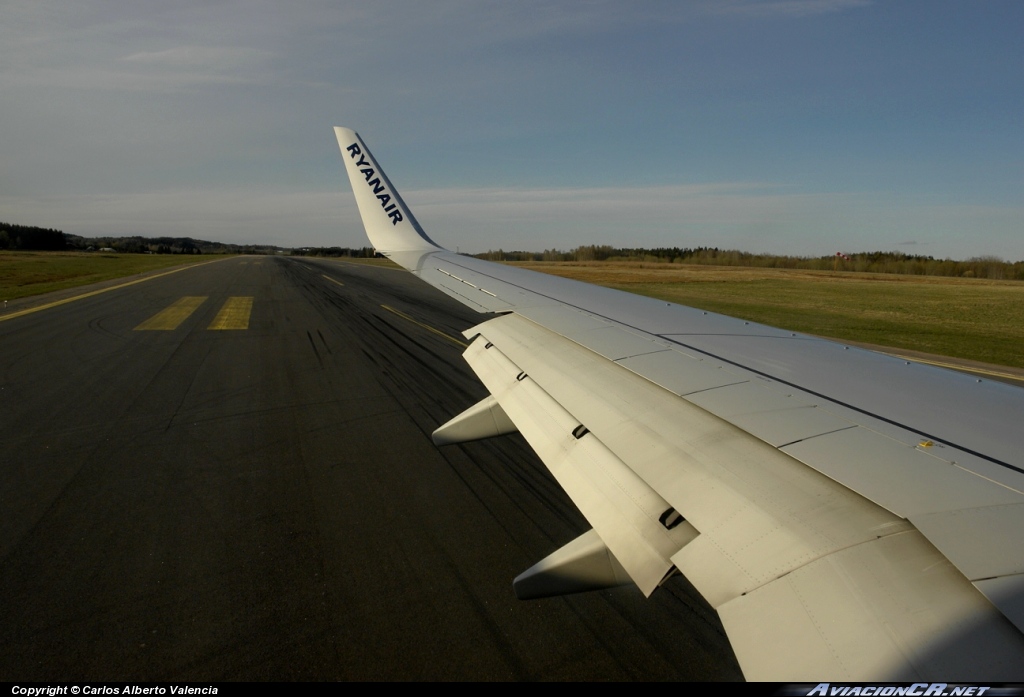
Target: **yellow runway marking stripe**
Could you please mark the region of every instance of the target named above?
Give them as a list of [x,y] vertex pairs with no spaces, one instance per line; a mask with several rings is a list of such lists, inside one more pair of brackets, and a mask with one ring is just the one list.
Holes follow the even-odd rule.
[[396,266],[388,266],[376,264],[358,263],[354,262],[342,261],[339,260],[334,263],[364,268],[370,268],[388,270],[408,272],[406,269]]
[[237,257],[223,257],[225,258],[192,264],[131,281],[103,288],[38,306],[0,316],[0,322],[52,308],[111,291],[127,287],[186,270]]
[[439,336],[461,347],[465,348],[469,345],[437,329],[416,320],[404,313],[386,305],[381,305],[382,308]]
[[142,323],[135,327],[135,331],[160,330],[174,330],[192,314],[206,300],[208,296],[186,296],[181,298],[168,307]]
[[244,330],[248,328],[249,320],[253,303],[253,297],[230,297],[221,308],[212,323],[208,326],[208,330]]
[[326,275],[323,275],[323,279],[324,278],[340,286],[344,286],[345,285],[341,282]]
[[1024,377],[1020,375],[1011,373],[994,371],[975,367],[908,356],[895,353],[889,353],[888,355],[904,360],[952,369],[959,371],[989,376],[1006,378],[1018,381],[1024,381]]

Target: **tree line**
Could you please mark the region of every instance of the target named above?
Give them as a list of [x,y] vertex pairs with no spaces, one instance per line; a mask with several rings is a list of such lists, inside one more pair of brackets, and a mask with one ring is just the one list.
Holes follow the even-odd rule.
[[[637,262],[821,270],[835,270],[877,273],[1024,280],[1024,261],[1008,262],[994,256],[981,256],[966,260],[936,259],[930,256],[878,251],[816,257],[803,257],[761,254],[707,247],[618,248],[607,245],[583,245],[569,251],[550,249],[539,252],[493,250],[472,256],[493,261],[628,261]],[[376,254],[372,247],[309,247],[290,249],[269,245],[249,245],[229,244],[183,237],[83,237],[58,230],[0,222],[0,250],[81,251],[111,250],[122,253],[178,254],[269,254],[288,253],[308,256],[373,258]]]
[[482,259],[494,261],[591,261],[636,262],[796,269],[941,276],[994,279],[1024,280],[1024,261],[1008,262],[994,256],[981,256],[966,260],[936,259],[930,256],[878,251],[816,257],[803,257],[761,254],[707,247],[618,248],[607,245],[584,245],[569,251],[550,249],[540,252],[492,250],[475,256]]
[[150,238],[139,236],[115,237],[111,236],[85,237],[51,229],[0,222],[0,250],[39,251],[103,251],[110,250],[120,253],[161,254],[276,254],[284,250],[272,245],[230,244],[184,237],[162,237]]
[[19,250],[33,250],[56,251],[67,249],[64,233],[58,230],[0,222],[0,249]]
[[296,248],[291,251],[291,255],[298,256],[339,257],[372,258],[379,256],[372,247],[351,248],[345,247],[304,247],[302,248]]

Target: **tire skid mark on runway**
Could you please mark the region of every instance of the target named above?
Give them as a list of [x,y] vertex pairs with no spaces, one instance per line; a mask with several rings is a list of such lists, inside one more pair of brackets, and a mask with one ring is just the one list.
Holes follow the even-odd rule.
[[463,348],[468,348],[468,344],[424,323],[418,321],[406,314],[387,305],[382,304],[381,307],[386,310],[443,338]]
[[[176,423],[184,405],[196,382],[196,380],[201,370],[212,350],[212,346],[207,345],[202,353],[200,360],[195,363],[196,367],[188,384],[181,392],[180,400],[173,410],[164,427],[164,432],[168,432]],[[172,364],[172,360],[169,359],[161,369],[161,373]],[[186,342],[182,342],[176,349],[172,357],[178,353]],[[143,391],[142,395],[147,394]]]
[[[496,472],[505,478],[497,476],[494,471],[480,467],[479,472],[488,479],[529,519],[543,529],[539,521],[527,511],[504,478],[511,479],[513,484],[529,493],[546,508],[547,513],[558,518],[565,527],[578,535],[586,531],[589,527],[585,520],[548,470],[520,436],[517,450],[514,456],[503,449],[494,448],[490,443],[476,443],[475,447],[492,447],[491,457],[500,461]],[[545,531],[545,535],[553,545],[552,550],[570,541],[570,539],[555,539]],[[472,461],[477,459],[468,450],[467,455]],[[456,447],[465,448],[471,444],[464,444]],[[506,440],[506,446],[511,444]]]
[[[499,449],[494,442],[466,444],[458,446],[462,455],[471,461],[477,460],[466,447],[488,449],[491,456],[502,460],[500,471],[501,477],[511,477],[514,482],[528,491],[546,507],[546,514],[556,516],[565,526],[579,534],[587,529],[585,521],[543,464],[521,439],[517,442],[504,439]],[[450,389],[450,384],[444,383],[432,389],[425,386],[425,377],[434,375],[433,368],[387,333],[372,325],[384,339],[425,367],[423,372],[410,376],[389,361],[388,381],[381,381],[383,385],[403,407],[411,395],[419,402],[433,404],[450,412],[448,416],[458,413],[437,399],[440,390]],[[450,449],[440,448],[439,452],[466,487],[511,539],[516,539],[515,531],[506,527],[505,521],[480,495],[449,455]],[[542,529],[540,522],[532,518],[521,500],[513,495],[509,485],[489,469],[477,465],[475,472],[487,479],[495,489],[501,492],[510,504]],[[406,412],[423,434],[425,440],[429,440],[434,429],[449,417],[424,424],[423,416],[406,406]],[[437,361],[445,360],[382,317],[380,321],[418,349],[429,352]],[[467,396],[464,403],[468,406],[480,398]],[[507,455],[503,450],[509,447],[515,447],[515,456]],[[377,364],[381,363],[364,348],[364,353]]]
[[[387,320],[377,312],[367,312],[367,307],[358,305],[354,300],[372,304],[370,309],[377,309],[381,303],[374,298],[369,298],[351,285],[345,287],[355,293],[355,298],[349,293],[341,294],[335,289],[323,285],[311,286],[302,282],[302,287],[313,304],[319,308],[329,326],[340,323],[347,332],[353,333],[365,357],[387,373],[378,380],[414,420],[415,424],[423,421],[423,415],[416,413],[425,403],[448,409],[439,397],[450,398],[452,387],[461,390],[461,385],[454,386],[444,382],[431,386],[436,371],[432,365],[459,362],[445,349],[441,354],[433,347],[418,341],[407,331]],[[410,371],[395,364],[388,355],[388,351],[381,349],[382,345],[390,346],[419,365],[420,369]],[[397,383],[398,390],[393,389],[389,382]],[[414,404],[409,405],[412,396]]]
[[321,331],[317,328],[317,333],[320,339],[323,344],[329,355],[333,355],[333,352],[328,344]]
[[324,367],[324,363],[323,359],[320,354],[313,339],[312,335],[307,329],[306,332],[307,337],[321,369],[321,371]]
[[[393,276],[389,274],[385,281],[380,278],[368,278],[363,275],[354,276],[349,279],[355,283],[349,283],[345,286],[350,293],[340,296],[335,293],[327,294],[325,299],[319,287],[308,289],[316,293],[318,300],[327,299],[332,306],[342,310],[350,310],[350,303],[342,304],[335,300],[343,300],[354,292],[356,298],[378,305],[387,304],[394,311],[410,321],[417,322],[411,316],[395,307],[397,300],[411,307],[419,307],[423,297],[417,295],[412,297],[402,285],[396,285],[395,280],[407,281],[417,284],[421,282],[403,269],[384,267],[369,267],[358,264],[345,264],[358,267],[362,270],[382,268],[393,271],[401,271],[404,275]],[[432,332],[437,332],[463,347],[467,346],[455,336],[461,333],[461,329],[449,328],[448,333],[438,326],[420,325]],[[463,315],[472,311],[457,305],[454,309]],[[479,319],[467,320],[466,326],[472,326],[478,323]],[[448,318],[454,318],[449,310],[441,315]],[[341,284],[325,274],[321,274],[323,278]],[[381,302],[384,295],[388,296],[386,302]]]
[[[68,492],[92,475],[92,470],[98,466],[98,454],[107,447],[108,434],[122,431],[128,425],[135,425],[137,436],[160,428],[152,416],[141,414],[137,404],[148,397],[149,388],[155,383],[174,361],[185,341],[177,343],[175,348],[160,367],[155,370],[136,393],[136,397],[128,402],[115,416],[108,416],[104,422],[89,427],[88,432],[95,436],[100,433],[104,436],[85,440],[76,466],[67,472],[58,489],[52,491],[47,503],[32,520],[31,524],[21,530],[17,539],[13,541],[0,558],[6,558],[22,551],[23,546],[65,503]],[[162,430],[169,431],[174,417]],[[182,396],[182,403],[189,392],[187,388]],[[47,432],[51,439],[55,432]],[[186,341],[190,335],[185,333]]]
[[[432,373],[434,372],[430,362],[417,352],[404,345],[396,339],[395,334],[412,344],[413,348],[418,349],[427,354],[436,361],[442,361],[447,359],[424,344],[403,332],[395,325],[387,321],[385,317],[374,317],[375,321],[394,331],[390,332],[381,331],[373,322],[367,324],[377,331],[379,336],[390,343],[407,357],[420,365],[423,370]],[[416,375],[414,380],[422,376]]]
[[524,556],[529,556],[530,551],[519,538],[520,531],[509,526],[505,516],[500,514],[478,491],[479,486],[474,484],[463,470],[465,466],[457,464],[450,448],[457,447],[461,458],[473,465],[472,472],[485,478],[495,490],[500,492],[504,498],[503,503],[516,509],[522,517],[530,521],[551,544],[551,552],[573,538],[556,539],[541,521],[531,514],[521,496],[514,496],[507,482],[508,478],[521,486],[545,507],[545,515],[556,518],[564,526],[578,535],[587,529],[586,521],[574,509],[567,507],[572,503],[560,488],[555,490],[557,483],[542,464],[523,442],[514,457],[507,454],[506,449],[519,446],[508,439],[510,435],[498,447],[493,443],[475,443],[474,448],[486,448],[490,457],[500,461],[497,468],[484,467],[478,453],[474,454],[472,450],[465,450],[463,445],[439,448],[440,453],[454,474],[494,521],[516,545]]
[[[505,498],[498,505],[511,506],[524,518],[531,521],[549,542],[551,551],[589,527],[547,470],[518,435],[438,449],[451,471],[524,556],[530,555],[521,530],[510,527],[506,516],[492,506],[493,495],[487,496],[478,491],[482,480]],[[431,385],[434,370],[413,374],[401,369],[373,348],[375,341],[368,340],[362,350],[369,360],[387,370],[381,382],[405,409],[427,439],[435,426],[480,397],[468,397],[459,408],[441,405]],[[662,591],[662,597],[679,601],[673,611],[681,617],[702,626],[703,630],[688,634],[684,639],[693,643],[695,673],[707,675],[706,661],[725,641],[721,624],[714,612],[683,578],[671,581]],[[621,622],[643,636],[651,652],[649,664],[676,665],[671,648],[657,630],[642,621],[645,612],[656,612],[647,600],[638,601],[625,590],[607,594],[610,606]],[[567,607],[578,619],[579,625],[607,654],[624,674],[640,679],[648,674],[641,668],[619,659],[616,647],[589,612],[582,610],[588,604],[575,597],[544,601]],[[443,360],[436,352],[428,348],[415,336],[381,317],[381,324],[370,322],[369,326],[391,343],[407,353],[425,350],[428,355]],[[445,411],[435,423],[425,422],[408,405],[410,397],[424,404],[436,404]],[[554,532],[550,525],[531,515],[525,493],[543,506],[545,520],[558,519],[565,532]],[[717,673],[718,677],[735,678],[738,674],[733,665]],[[539,560],[542,555],[530,559],[529,564]],[[360,312],[360,319],[365,322],[369,319]],[[475,384],[475,376],[469,375],[467,379]],[[451,390],[445,383],[438,388]],[[484,449],[488,457],[479,457]],[[389,329],[397,333],[388,337]]]
[[516,653],[515,647],[506,636],[502,635],[492,618],[493,612],[479,596],[479,586],[472,583],[465,576],[451,558],[446,555],[440,558],[457,584],[462,589],[464,597],[470,600],[472,611],[477,615],[479,622],[490,638],[493,646],[497,648],[502,658],[508,665],[512,672],[512,676],[499,676],[504,680],[510,679],[520,681],[538,679],[527,670],[526,666]]
[[[542,530],[544,526],[529,513],[522,498],[513,494],[513,487],[517,486],[527,491],[545,507],[545,515],[555,516],[564,525],[578,534],[586,529],[585,521],[575,508],[569,499],[521,436],[511,434],[502,437],[436,449],[452,472],[510,539],[516,540],[518,531],[509,527],[505,519],[478,491],[478,486],[467,477],[467,463],[471,468],[472,474],[483,477],[495,491],[501,492],[504,505],[510,505]],[[399,376],[388,376],[397,378],[383,385],[401,405],[413,394],[421,401],[435,396],[409,384]],[[422,417],[405,406],[406,412],[422,433],[424,440],[430,440],[433,430],[444,422],[447,417],[439,419],[424,422]],[[439,409],[444,409],[453,415],[457,412],[437,402]],[[497,460],[496,467],[482,464],[489,459]],[[487,452],[487,458],[480,458],[481,451]],[[554,543],[550,535],[544,535]],[[562,545],[569,540],[563,538]]]

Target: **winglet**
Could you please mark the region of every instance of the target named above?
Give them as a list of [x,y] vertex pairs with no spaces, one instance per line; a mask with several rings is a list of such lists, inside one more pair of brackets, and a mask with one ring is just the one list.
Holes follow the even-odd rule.
[[381,253],[416,251],[438,251],[442,249],[428,237],[356,132],[345,127],[335,127],[335,133],[343,157],[367,236],[374,247]]

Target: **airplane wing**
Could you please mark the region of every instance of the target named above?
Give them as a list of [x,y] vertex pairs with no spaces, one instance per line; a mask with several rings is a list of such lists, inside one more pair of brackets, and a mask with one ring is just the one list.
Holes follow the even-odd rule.
[[648,596],[673,573],[682,573],[717,610],[747,679],[776,681],[859,680],[1024,681],[1024,390],[718,314],[453,254],[429,239],[355,131],[334,129],[368,237],[379,252],[486,317],[465,334],[472,342],[464,355],[491,395],[440,427],[433,437],[439,446],[520,431],[594,528],[521,574],[513,585],[520,598],[541,597],[632,583]]

